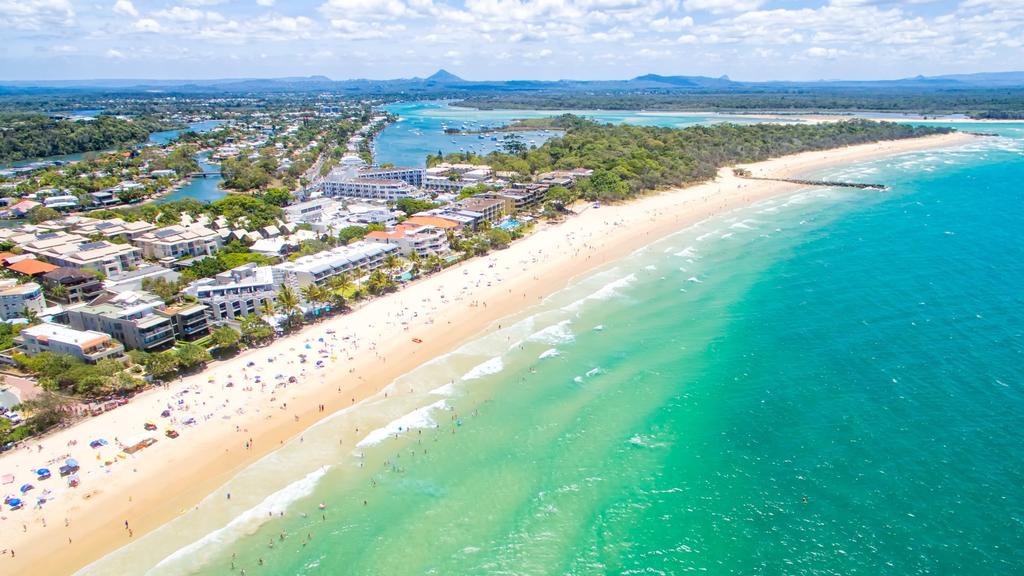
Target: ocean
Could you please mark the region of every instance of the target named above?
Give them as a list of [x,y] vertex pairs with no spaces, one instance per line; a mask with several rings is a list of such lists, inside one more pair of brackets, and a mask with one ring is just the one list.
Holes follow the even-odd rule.
[[[933,150],[823,171],[813,176],[889,184],[889,192],[813,188],[698,223],[580,279],[489,333],[401,378],[367,405],[335,415],[244,471],[192,511],[87,569],[83,573],[226,574],[234,568],[269,575],[636,574],[1011,574],[1024,572],[1024,260],[1024,123],[970,127],[1003,135],[953,150]],[[337,442],[356,427],[374,431],[355,447]]]

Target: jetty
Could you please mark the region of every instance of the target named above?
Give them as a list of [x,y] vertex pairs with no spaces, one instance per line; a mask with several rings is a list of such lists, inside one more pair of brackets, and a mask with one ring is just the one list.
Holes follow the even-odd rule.
[[733,172],[738,177],[751,180],[783,182],[807,186],[840,187],[887,191],[889,187],[883,184],[820,180],[814,180],[783,178],[760,177],[754,176],[748,171],[743,169],[734,169]]

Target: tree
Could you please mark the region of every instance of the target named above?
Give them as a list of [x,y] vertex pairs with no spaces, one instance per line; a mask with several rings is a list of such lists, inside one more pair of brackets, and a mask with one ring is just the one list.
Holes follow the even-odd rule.
[[180,290],[182,286],[179,282],[169,282],[164,278],[144,278],[142,281],[142,288],[160,297],[166,304],[170,304],[178,299]]
[[286,206],[291,202],[292,197],[288,190],[284,188],[276,187],[267,190],[262,197],[263,201],[269,204],[277,206]]
[[396,254],[390,253],[385,256],[382,263],[384,268],[388,270],[389,273],[393,275],[401,266],[401,260]]
[[501,148],[505,153],[516,156],[524,156],[527,148],[521,137],[515,133],[509,133],[504,138],[501,144]]
[[260,306],[260,311],[262,316],[268,318],[273,318],[275,315],[275,307],[273,301],[269,300],[264,300]]
[[22,405],[30,414],[28,421],[31,428],[35,433],[41,433],[63,422],[68,416],[68,408],[72,402],[68,397],[50,390],[45,390],[33,399],[22,403]]
[[364,237],[369,231],[366,227],[360,226],[348,226],[340,230],[338,234],[338,238],[341,244],[348,244]]
[[569,189],[562,186],[553,186],[548,189],[545,195],[545,201],[553,205],[557,211],[562,211],[576,199],[576,197]]
[[173,352],[177,359],[179,368],[183,370],[188,370],[195,367],[203,365],[211,360],[212,357],[206,348],[190,342],[183,342]]
[[272,339],[274,334],[273,328],[265,321],[260,317],[254,314],[249,314],[241,319],[240,323],[241,333],[241,339],[249,346],[255,345]]
[[380,268],[372,272],[367,280],[366,285],[367,289],[371,294],[378,295],[382,294],[393,289],[395,285],[393,278],[388,274],[384,273]]
[[163,380],[176,373],[179,367],[179,359],[173,350],[168,350],[162,352],[151,354],[145,359],[145,366],[147,373],[155,379],[159,380]]
[[301,311],[299,307],[300,300],[291,288],[283,284],[275,299],[277,310],[286,317],[286,324],[289,328],[293,328],[301,324]]
[[505,248],[511,243],[512,237],[510,233],[503,229],[499,228],[493,228],[485,231],[485,237],[490,245],[495,248]]
[[411,198],[402,198],[396,201],[396,208],[408,215],[411,215],[438,207],[440,204],[426,200]]
[[241,336],[239,332],[228,326],[217,327],[212,333],[211,336],[216,348],[220,350],[228,351],[237,349]]
[[31,208],[26,214],[27,219],[33,224],[39,224],[51,220],[61,218],[61,213],[54,209],[42,205]]
[[312,308],[319,308],[319,304],[323,303],[323,291],[315,284],[311,284],[302,288],[300,291],[303,300],[309,304]]

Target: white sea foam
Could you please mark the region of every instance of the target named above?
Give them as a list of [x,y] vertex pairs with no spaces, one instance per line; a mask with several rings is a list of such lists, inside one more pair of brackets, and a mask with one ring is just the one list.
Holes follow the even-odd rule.
[[694,276],[687,279],[687,282],[696,283],[702,283],[702,281],[698,278]]
[[591,294],[564,307],[562,309],[566,311],[576,311],[580,309],[585,302],[593,300],[606,300],[611,298],[618,294],[619,290],[628,286],[637,280],[635,274],[630,274],[626,276],[610,282],[606,284]]
[[720,236],[721,239],[727,239],[732,237],[735,235],[732,233],[727,233]]
[[545,343],[552,345],[557,345],[572,342],[575,338],[574,334],[569,328],[570,320],[564,320],[547,327],[531,335],[527,340]]
[[681,251],[674,254],[676,256],[686,258],[692,258],[696,256],[696,250],[693,246],[689,246]]
[[654,265],[649,265],[645,267],[645,270],[655,270],[658,268]]
[[560,353],[557,348],[550,348],[539,355],[538,359],[543,359],[560,356]]
[[455,388],[454,383],[450,382],[430,391],[430,395],[447,396],[453,396],[455,392]]
[[603,371],[600,367],[596,367],[586,372],[586,377],[592,377],[602,373]]
[[294,502],[312,493],[318,482],[326,473],[330,466],[323,466],[268,496],[260,503],[232,519],[228,524],[179,549],[162,560],[152,569],[156,571],[181,559],[195,556],[199,551],[208,546],[232,541],[246,534],[251,533],[266,521],[284,511]]
[[574,377],[574,382],[578,383],[582,383],[583,381],[583,377],[579,376],[575,376],[577,377]]
[[604,325],[598,325],[594,327],[595,332],[596,331],[600,331],[604,330]]
[[504,367],[503,362],[501,357],[494,357],[476,366],[463,375],[462,380],[472,380],[480,378],[500,372]]
[[696,241],[701,242],[718,232],[719,231],[715,230],[714,231],[706,233],[701,235],[696,238]]
[[413,429],[432,428],[438,426],[430,415],[434,410],[447,408],[446,400],[440,400],[432,404],[417,409],[390,422],[383,427],[373,430],[356,445],[360,448],[375,445],[391,437]]
[[756,228],[746,223],[749,222],[753,222],[753,220],[744,220],[744,221],[733,223],[729,228],[736,229],[746,229],[751,230]]

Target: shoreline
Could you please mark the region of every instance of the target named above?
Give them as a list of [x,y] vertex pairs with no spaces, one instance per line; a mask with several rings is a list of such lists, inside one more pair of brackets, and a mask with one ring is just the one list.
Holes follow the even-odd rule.
[[[0,456],[0,474],[15,473],[18,481],[3,486],[5,494],[16,490],[33,468],[43,466],[51,458],[70,452],[83,465],[81,487],[63,490],[42,510],[4,511],[0,529],[4,548],[16,550],[17,557],[0,556],[0,562],[15,572],[71,573],[131,541],[122,523],[129,520],[137,538],[191,508],[241,470],[322,419],[376,394],[398,377],[484,333],[495,323],[563,288],[573,280],[685,226],[761,200],[807,188],[796,184],[739,179],[725,167],[714,182],[652,193],[627,203],[586,210],[556,226],[547,226],[506,249],[467,261],[407,286],[399,292],[374,300],[350,313],[317,324],[263,348],[246,351],[199,374],[141,394],[128,405],[39,439],[43,451],[23,449]],[[973,141],[975,136],[956,133],[798,154],[744,166],[756,174],[783,177],[834,166]],[[156,418],[161,406],[174,401],[185,388],[200,388],[195,409],[223,416],[199,422],[194,430],[177,427],[182,437],[171,441],[158,432],[144,435],[160,439],[155,445],[99,471],[88,442],[95,437],[143,437],[142,423]],[[287,363],[296,346],[319,339],[336,341],[328,328],[347,336],[334,378],[308,364]],[[268,394],[223,385],[245,371],[250,360],[272,372],[303,377],[299,384]],[[64,484],[56,478],[38,483],[37,490]],[[571,242],[583,247],[574,252],[553,249]],[[414,317],[407,314],[413,306],[421,313]],[[284,356],[268,366],[268,357]],[[79,445],[68,448],[67,441],[76,439]],[[251,437],[253,449],[244,448]],[[482,308],[468,302],[485,302]]]

